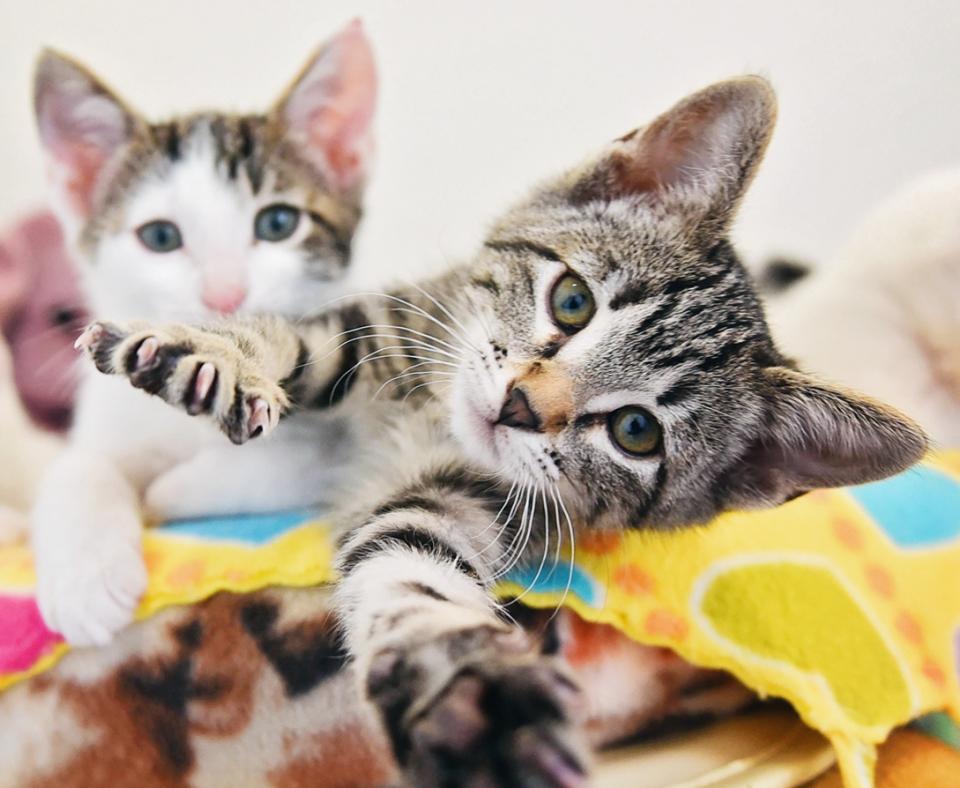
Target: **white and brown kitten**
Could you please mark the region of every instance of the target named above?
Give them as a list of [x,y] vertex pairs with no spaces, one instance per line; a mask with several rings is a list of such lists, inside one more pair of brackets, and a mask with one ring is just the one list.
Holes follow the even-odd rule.
[[775,96],[765,80],[749,77],[714,85],[686,99],[647,126],[616,141],[590,162],[541,188],[497,222],[475,260],[431,281],[379,297],[364,296],[296,324],[276,317],[234,321],[212,330],[179,325],[96,322],[80,340],[98,367],[219,428],[237,444],[275,428],[282,412],[369,401],[371,393],[391,391],[405,407],[377,432],[377,465],[358,475],[339,522],[337,610],[362,691],[375,707],[411,785],[574,786],[586,776],[575,719],[579,693],[555,657],[539,652],[492,598],[492,583],[517,561],[545,564],[575,520],[585,527],[673,528],[702,522],[730,508],[776,505],[813,488],[860,483],[901,471],[924,454],[926,437],[909,419],[876,402],[819,382],[794,368],[775,348],[751,282],[727,238],[735,210],[763,155],[775,121]]
[[[155,124],[144,120],[80,64],[52,52],[44,53],[36,69],[35,102],[39,131],[49,164],[54,203],[82,267],[82,281],[93,313],[142,320],[208,320],[229,314],[274,314],[296,319],[330,299],[348,268],[372,146],[371,127],[376,95],[376,76],[371,50],[359,23],[352,23],[322,47],[271,110],[264,114],[198,113]],[[147,581],[140,546],[143,519],[250,511],[315,503],[324,497],[344,446],[344,425],[306,414],[285,424],[276,437],[249,454],[224,445],[214,429],[100,376],[88,376],[81,385],[68,449],[45,478],[33,515],[32,534],[39,582],[38,599],[45,622],[75,644],[103,643],[130,620]]]

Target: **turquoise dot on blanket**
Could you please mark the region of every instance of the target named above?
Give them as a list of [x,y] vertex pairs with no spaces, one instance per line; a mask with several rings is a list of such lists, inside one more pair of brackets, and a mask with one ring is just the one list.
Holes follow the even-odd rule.
[[520,565],[514,568],[505,576],[505,580],[536,593],[559,594],[568,593],[577,597],[586,604],[596,608],[602,607],[605,597],[604,588],[581,568],[566,561],[551,562],[541,566],[538,562]]
[[889,479],[855,487],[848,488],[849,493],[866,511],[894,543],[903,548],[930,548],[960,540],[960,482],[937,470],[926,466],[918,466]]

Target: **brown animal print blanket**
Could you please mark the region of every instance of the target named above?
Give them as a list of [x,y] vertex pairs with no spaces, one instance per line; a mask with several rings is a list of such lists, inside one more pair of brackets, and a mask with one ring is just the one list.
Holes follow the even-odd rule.
[[[221,593],[195,605],[170,608],[125,630],[108,648],[72,650],[53,669],[0,693],[0,788],[45,788],[216,786],[374,786],[396,784],[399,778],[375,717],[359,695],[329,612],[327,588],[265,590],[248,594]],[[614,741],[668,716],[711,713],[736,708],[749,700],[750,694],[721,674],[693,668],[666,650],[641,646],[603,625],[588,624],[566,610],[545,625],[546,616],[530,612],[525,623],[564,654],[584,684],[589,700],[587,731],[595,744]]]

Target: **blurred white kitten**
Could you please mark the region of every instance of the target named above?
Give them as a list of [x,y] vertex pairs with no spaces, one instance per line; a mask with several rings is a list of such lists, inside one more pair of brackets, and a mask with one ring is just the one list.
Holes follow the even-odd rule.
[[936,445],[960,447],[960,168],[926,176],[885,202],[861,224],[838,256],[813,275],[793,286],[767,304],[774,337],[804,368],[869,393],[907,412],[925,428]]

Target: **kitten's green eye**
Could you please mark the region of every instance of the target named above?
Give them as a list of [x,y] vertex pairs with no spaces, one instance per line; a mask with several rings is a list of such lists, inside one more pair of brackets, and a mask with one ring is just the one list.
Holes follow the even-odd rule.
[[279,203],[262,208],[257,214],[254,221],[255,235],[257,239],[272,242],[278,242],[289,238],[295,231],[299,223],[300,215],[299,209],[289,205]]
[[149,250],[158,253],[167,253],[177,250],[183,246],[182,236],[177,225],[170,221],[164,220],[156,220],[144,224],[135,231],[139,239]]
[[650,455],[658,450],[661,444],[661,427],[653,415],[643,408],[632,406],[628,406],[611,413],[608,418],[608,428],[612,439],[617,446],[628,454],[636,456]]
[[583,280],[572,274],[567,274],[560,279],[554,287],[551,296],[551,309],[553,319],[560,328],[569,334],[580,330],[590,322],[596,310],[596,305],[592,294]]

